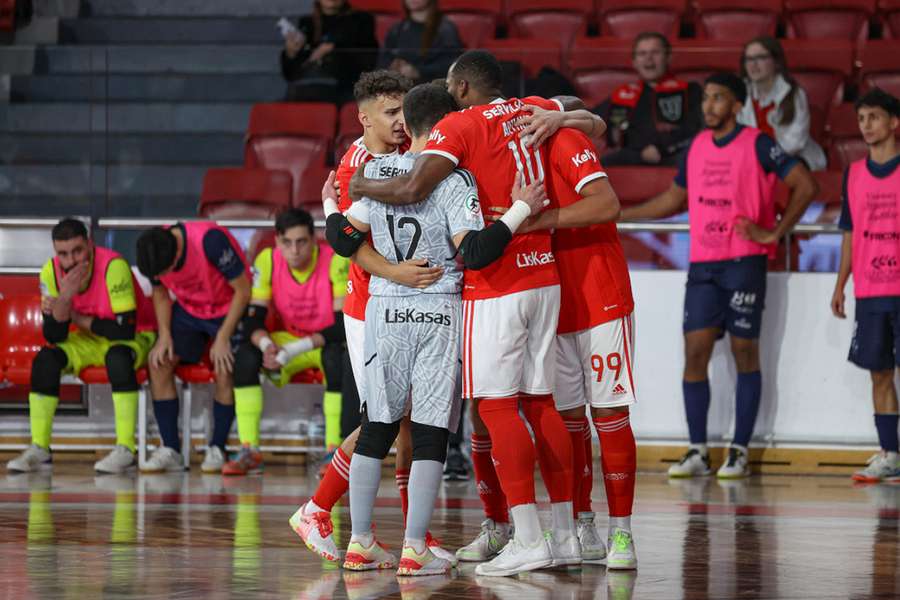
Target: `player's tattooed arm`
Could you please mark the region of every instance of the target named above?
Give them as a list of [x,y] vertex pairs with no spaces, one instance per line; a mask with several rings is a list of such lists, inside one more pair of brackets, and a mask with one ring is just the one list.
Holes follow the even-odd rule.
[[573,96],[560,95],[558,96],[554,96],[552,99],[561,105],[563,111],[572,111],[587,108],[584,102],[579,97]]
[[644,220],[665,218],[686,210],[687,206],[687,191],[676,183],[672,183],[669,189],[645,202],[637,205],[623,208],[619,217],[620,221]]
[[540,146],[561,128],[566,127],[577,129],[592,138],[599,138],[606,133],[606,123],[600,116],[584,109],[560,111],[547,110],[533,105],[526,105],[525,109],[529,114],[522,116],[522,122],[527,126],[519,134],[526,146]]
[[364,174],[365,164],[359,167],[350,182],[349,191],[351,198],[355,201],[365,197],[390,205],[405,205],[414,204],[425,199],[441,181],[450,175],[456,166],[449,158],[433,154],[422,154],[417,158],[411,171],[404,175],[388,179],[367,179]]

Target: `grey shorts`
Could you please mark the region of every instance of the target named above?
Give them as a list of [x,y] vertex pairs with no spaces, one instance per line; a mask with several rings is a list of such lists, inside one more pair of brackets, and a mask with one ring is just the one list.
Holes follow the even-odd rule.
[[400,297],[372,296],[367,303],[365,345],[365,377],[361,392],[361,402],[365,403],[369,420],[386,423],[395,422],[410,412],[412,422],[455,430],[458,423],[461,402],[460,387],[461,301],[458,295],[420,294]]

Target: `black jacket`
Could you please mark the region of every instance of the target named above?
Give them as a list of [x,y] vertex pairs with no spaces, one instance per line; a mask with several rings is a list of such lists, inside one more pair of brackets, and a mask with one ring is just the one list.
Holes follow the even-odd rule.
[[395,58],[400,58],[415,67],[420,72],[420,81],[427,82],[437,78],[444,78],[450,66],[462,51],[463,46],[456,27],[448,18],[442,18],[431,46],[423,56],[421,49],[421,42],[425,25],[408,19],[396,24],[389,30],[379,56],[378,64],[379,68],[388,68]]

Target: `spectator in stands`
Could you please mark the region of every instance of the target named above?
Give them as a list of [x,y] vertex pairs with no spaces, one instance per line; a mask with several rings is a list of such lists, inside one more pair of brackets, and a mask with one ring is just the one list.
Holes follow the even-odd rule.
[[417,83],[444,77],[453,62],[461,52],[463,46],[455,24],[443,16],[438,5],[438,0],[403,0],[405,16],[404,20],[396,24],[389,30],[379,56],[379,68],[387,68],[398,72]]
[[281,55],[281,64],[283,76],[291,85],[288,92],[288,100],[315,100],[341,102],[352,97],[352,86],[362,72],[372,68],[376,58],[378,45],[375,35],[375,22],[371,14],[354,10],[346,0],[315,0],[313,14],[301,17],[298,23],[298,29],[285,33],[285,46]]
[[31,390],[29,400],[32,445],[6,465],[10,471],[29,472],[51,464],[50,447],[52,424],[59,399],[61,374],[66,373],[78,375],[84,368],[92,366],[105,367],[111,386],[115,415],[116,445],[110,454],[95,464],[95,470],[102,473],[120,473],[135,465],[135,424],[138,412],[138,385],[136,369],[142,367],[156,338],[152,306],[135,280],[129,265],[117,252],[94,244],[89,238],[86,226],[77,219],[65,218],[54,227],[51,235],[55,254],[43,267],[40,277],[44,337],[47,343],[35,356],[31,369]]
[[624,84],[616,88],[608,99],[594,109],[608,124],[607,145],[614,150],[603,157],[604,165],[677,165],[679,154],[688,147],[692,138],[702,128],[701,109],[702,90],[697,83],[678,80],[669,71],[671,45],[665,36],[656,32],[643,32],[636,37],[633,46],[633,65],[641,80],[637,83]]
[[810,171],[823,170],[826,166],[826,155],[810,134],[810,107],[805,92],[790,75],[782,46],[777,40],[767,36],[761,36],[752,40],[745,45],[742,57],[741,72],[747,86],[749,101],[744,104],[738,116],[738,123],[758,128],[774,139],[789,154],[803,161]]

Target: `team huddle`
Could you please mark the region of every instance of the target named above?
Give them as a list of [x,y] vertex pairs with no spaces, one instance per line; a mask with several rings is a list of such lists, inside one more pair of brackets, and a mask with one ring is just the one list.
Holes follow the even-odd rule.
[[[795,224],[817,191],[807,169],[764,134],[734,121],[747,92],[734,74],[715,74],[705,83],[703,107],[707,130],[694,138],[670,191],[623,212],[590,140],[606,129],[602,119],[583,109],[578,98],[503,98],[500,64],[486,51],[469,51],[454,62],[445,81],[415,86],[390,70],[364,73],[354,89],[365,134],[353,143],[322,189],[327,242],[317,242],[310,213],[295,208],[277,216],[275,246],[259,252],[251,266],[229,231],[206,221],[149,229],[137,241],[137,267],[153,286],[151,298],[143,294],[126,261],[114,251],[92,244],[83,223],[65,218],[52,231],[55,254],[40,274],[46,342],[34,361],[30,397],[32,445],[7,467],[28,472],[51,462],[50,437],[63,373],[80,373],[85,366],[105,365],[112,385],[118,445],[94,468],[114,474],[136,465],[134,436],[140,370],[146,365],[162,444],[140,468],[145,471],[177,471],[189,464],[178,434],[177,365],[209,358],[216,376],[213,428],[202,471],[239,475],[261,471],[260,422],[264,404],[260,375],[281,386],[305,369],[318,368],[325,378],[326,445],[334,452],[314,495],[291,516],[290,525],[312,551],[351,570],[395,569],[402,577],[446,573],[460,561],[481,562],[474,571],[480,576],[508,576],[536,569],[585,563],[606,564],[609,569],[636,569],[637,561],[631,526],[637,452],[628,409],[635,403],[634,306],[628,268],[615,223],[619,219],[657,218],[688,208],[691,220],[691,265],[686,286],[684,399],[691,446],[669,475],[679,477],[710,474],[705,425],[710,402],[708,366],[714,341],[728,332],[738,371],[735,437],[718,477],[743,477],[749,473],[747,453],[762,393],[758,341],[764,301],[767,260],[778,240]],[[884,180],[895,188],[899,162],[892,140],[900,112],[896,98],[869,94],[859,110],[872,116],[866,140],[887,161],[876,174],[863,160],[852,167],[845,185],[845,248],[832,310],[843,317],[843,287],[853,269],[859,298],[874,298],[856,321],[880,342],[876,349],[857,333],[850,360],[873,371],[873,382],[893,379],[896,305],[880,297],[898,295],[898,275],[871,274],[865,260],[897,245],[896,237],[868,235],[873,217],[854,198],[880,193]],[[452,554],[428,531],[452,432],[458,431],[466,402],[472,425],[472,463],[485,518],[476,539]],[[397,477],[406,535],[399,560],[376,539],[372,517],[384,460],[392,446],[397,447]],[[899,479],[896,396],[877,388],[875,417],[884,453],[859,479]],[[597,432],[609,517],[605,540],[598,530],[592,508],[593,456],[591,423]],[[349,490],[352,533],[345,553],[337,548],[330,511]],[[550,502],[550,527],[542,523],[536,504],[534,466],[538,465]],[[783,178],[792,194],[780,220],[775,218],[774,183]],[[242,450],[226,461],[225,443],[236,418]]]

